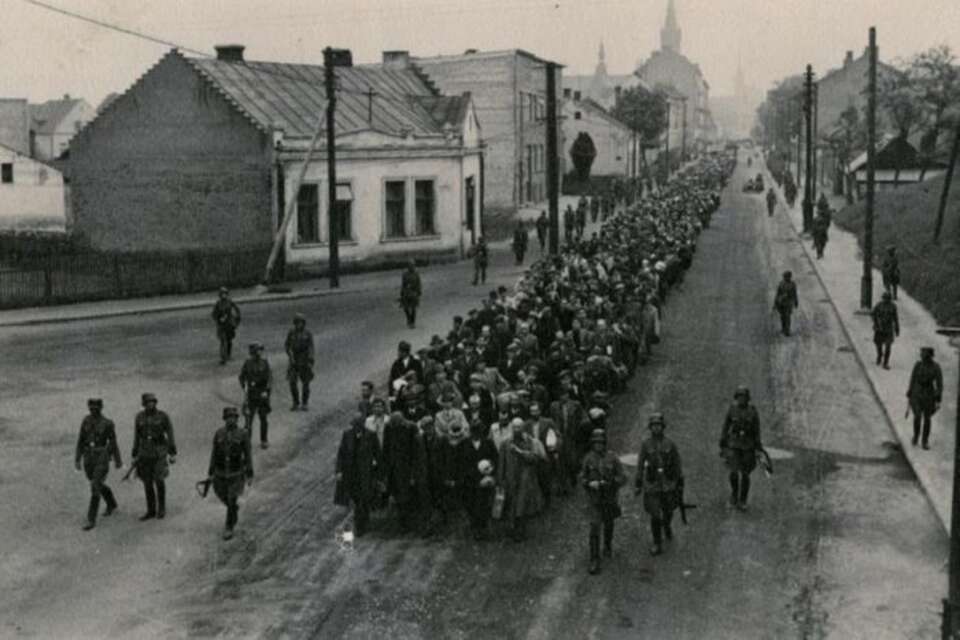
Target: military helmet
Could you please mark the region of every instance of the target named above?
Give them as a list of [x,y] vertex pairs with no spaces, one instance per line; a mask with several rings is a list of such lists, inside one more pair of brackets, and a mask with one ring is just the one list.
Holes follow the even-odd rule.
[[263,351],[264,347],[262,343],[258,342],[253,342],[248,345],[248,349],[250,353],[258,352]]
[[237,408],[233,406],[228,406],[223,408],[222,413],[222,418],[225,419],[229,417],[238,417],[239,413]]
[[141,401],[142,405],[146,405],[147,403],[152,402],[156,403],[157,399],[156,395],[148,392],[149,393],[143,393],[141,397]]
[[656,424],[666,427],[665,419],[663,413],[659,412],[655,412],[650,415],[648,421],[648,426],[652,426]]
[[230,291],[226,288],[228,287],[220,287],[219,290],[219,294],[228,294],[229,292]]
[[882,295],[882,299],[887,301],[892,300],[892,295],[889,291],[885,291]]
[[788,280],[792,278],[792,271],[788,270],[783,272],[783,278]]
[[103,400],[99,398],[90,398],[87,402],[88,408],[96,408],[103,409]]
[[750,392],[748,388],[744,385],[739,385],[735,391],[734,396],[735,399],[743,396],[749,400],[750,396]]
[[606,443],[607,438],[605,429],[594,429],[591,433],[590,440],[591,444],[597,442],[601,442]]
[[306,323],[306,319],[304,315],[301,313],[296,313],[293,318],[293,322],[296,323]]

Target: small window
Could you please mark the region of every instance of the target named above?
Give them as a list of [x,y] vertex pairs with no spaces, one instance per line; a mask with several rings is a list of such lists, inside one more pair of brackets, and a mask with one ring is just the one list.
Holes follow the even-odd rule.
[[299,243],[319,243],[319,186],[315,184],[302,184],[299,190],[297,202],[297,238]]
[[580,111],[576,111],[574,117],[575,120],[580,120],[582,116],[581,112]]
[[435,228],[435,205],[434,180],[417,180],[415,183],[415,189],[416,199],[415,203],[416,213],[416,229],[417,235],[433,235],[436,233]]
[[335,222],[338,240],[343,241],[348,241],[353,239],[352,234],[352,186],[348,183],[338,183],[337,187],[336,202],[334,212],[336,217]]
[[385,206],[386,210],[385,235],[388,238],[399,238],[406,236],[405,227],[405,189],[406,185],[404,181],[387,181],[385,184]]
[[0,166],[0,181],[4,184],[12,184],[14,180],[13,171],[13,163],[2,163]]

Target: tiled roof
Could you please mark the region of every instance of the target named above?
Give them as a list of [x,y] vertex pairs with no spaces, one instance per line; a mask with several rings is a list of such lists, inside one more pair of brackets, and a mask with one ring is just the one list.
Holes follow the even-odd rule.
[[[337,87],[336,130],[337,135],[360,130],[375,130],[390,134],[424,136],[443,134],[443,126],[453,114],[464,108],[462,97],[441,97],[412,69],[397,69],[375,64],[336,68]],[[324,116],[327,100],[324,88],[324,67],[316,65],[246,61],[238,62],[213,59],[184,57],[187,62],[220,91],[228,101],[261,129],[266,130],[273,126],[283,127],[285,137],[312,137],[319,118]],[[366,94],[372,90],[374,94],[370,110],[371,98]]]
[[30,113],[34,130],[39,134],[53,134],[57,129],[60,124],[76,106],[82,100],[67,98],[58,100],[51,100],[38,104],[30,105]]

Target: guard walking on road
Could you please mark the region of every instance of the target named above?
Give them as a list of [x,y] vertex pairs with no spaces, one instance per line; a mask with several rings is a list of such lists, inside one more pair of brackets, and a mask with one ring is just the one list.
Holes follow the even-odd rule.
[[663,434],[666,426],[663,413],[653,413],[648,420],[650,436],[643,441],[638,458],[638,467],[635,485],[636,495],[643,493],[644,508],[651,517],[651,530],[654,541],[649,554],[656,556],[662,553],[663,537],[668,541],[673,539],[672,524],[673,512],[680,506],[681,492],[683,480],[681,460],[675,444]]
[[416,315],[422,293],[421,280],[420,276],[416,269],[415,261],[411,259],[408,264],[407,268],[402,275],[401,287],[399,300],[402,308],[405,314],[408,328],[415,328]]
[[892,344],[895,336],[899,336],[900,329],[897,308],[889,291],[885,291],[882,295],[882,300],[874,306],[872,313],[874,340],[877,356],[876,361],[877,365],[882,365],[884,369],[889,369],[889,362]]
[[230,298],[228,289],[222,286],[219,291],[219,296],[212,311],[212,317],[216,325],[220,349],[220,365],[225,364],[232,354],[232,342],[235,336],[236,329],[242,319],[239,308]]
[[471,250],[472,255],[474,262],[474,270],[473,285],[483,284],[486,280],[486,272],[488,264],[488,248],[486,244],[485,239],[481,236],[478,240],[476,245]]
[[285,350],[288,356],[287,378],[289,383],[292,400],[291,411],[309,411],[310,384],[314,376],[313,368],[314,364],[314,340],[312,334],[306,327],[306,320],[303,314],[297,313],[294,317],[292,329],[288,332],[285,342]]
[[221,414],[226,425],[218,429],[214,437],[208,471],[208,480],[212,482],[215,494],[227,508],[225,528],[222,536],[224,540],[232,539],[238,518],[238,498],[244,493],[244,487],[251,485],[254,474],[249,434],[245,430],[238,427],[238,410],[234,407],[226,407]]
[[757,465],[757,451],[762,449],[760,433],[759,415],[756,409],[750,402],[750,394],[747,387],[741,385],[735,392],[734,397],[735,401],[728,410],[723,425],[720,440],[721,455],[726,461],[729,472],[729,479],[731,490],[730,502],[736,508],[742,511],[746,510],[750,484],[750,475]]
[[594,574],[600,572],[600,541],[601,527],[603,532],[603,555],[611,558],[614,529],[614,522],[622,513],[618,501],[618,491],[626,482],[626,477],[619,459],[607,449],[606,430],[596,429],[591,432],[590,441],[591,449],[582,460],[581,479],[586,491],[587,501],[587,515],[589,523],[589,544],[590,556],[589,573]]
[[913,413],[913,434],[912,443],[915,447],[922,434],[922,449],[929,449],[929,439],[932,417],[939,408],[942,400],[943,384],[942,371],[938,363],[934,362],[934,349],[930,347],[921,347],[921,360],[915,364],[912,371],[907,392],[909,408]]
[[891,293],[893,300],[897,300],[897,292],[900,281],[900,272],[898,258],[896,254],[896,248],[893,246],[888,246],[886,250],[886,254],[883,259],[881,269],[883,285],[886,291]]
[[177,452],[172,424],[168,415],[164,412],[157,409],[157,397],[151,393],[143,393],[142,398],[143,410],[138,413],[135,419],[135,433],[132,454],[132,462],[136,467],[136,472],[143,483],[147,510],[139,520],[143,521],[155,518],[161,519],[165,517],[166,497],[165,480],[169,473],[168,463],[173,465]]
[[768,217],[773,215],[776,209],[777,197],[773,187],[770,187],[766,195],[766,200],[768,212]]
[[244,362],[239,377],[240,384],[245,393],[244,410],[245,427],[247,435],[252,437],[252,428],[253,418],[255,414],[259,417],[260,431],[260,445],[264,450],[269,446],[268,439],[268,416],[271,410],[270,398],[272,386],[272,374],[268,361],[262,357],[263,345],[258,342],[249,344],[249,358]]
[[793,312],[799,305],[797,290],[796,285],[792,280],[792,271],[785,271],[776,291],[774,302],[774,310],[777,311],[780,317],[782,334],[785,336],[791,336],[791,317]]
[[104,516],[110,516],[117,508],[117,502],[111,490],[106,484],[110,460],[113,459],[116,468],[121,469],[122,463],[119,448],[117,442],[114,423],[102,415],[103,401],[98,398],[88,399],[89,415],[84,418],[81,425],[75,453],[75,466],[78,471],[82,468],[90,484],[91,494],[84,531],[95,528],[101,496],[105,501],[107,507]]
[[527,250],[529,239],[528,232],[522,219],[518,221],[514,232],[512,245],[516,260],[516,265],[522,265],[524,260],[525,254]]

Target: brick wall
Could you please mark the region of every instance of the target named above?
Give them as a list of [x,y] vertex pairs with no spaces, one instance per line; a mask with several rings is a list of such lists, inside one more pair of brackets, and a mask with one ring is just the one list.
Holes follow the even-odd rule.
[[71,201],[74,230],[87,236],[96,248],[132,251],[251,247],[269,244],[272,226],[271,177],[267,139],[231,107],[176,55],[168,55],[71,142]]

